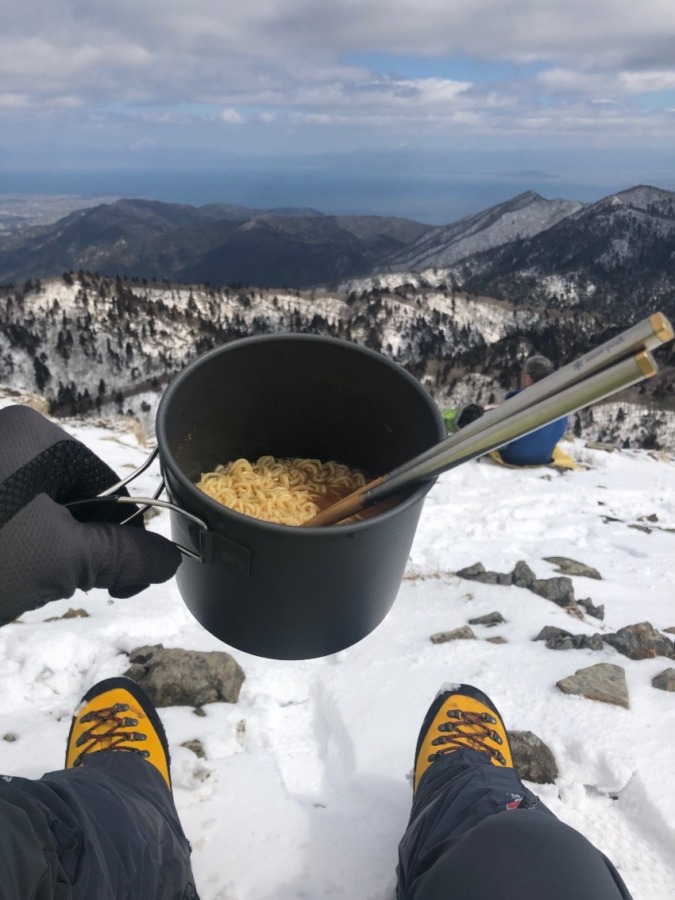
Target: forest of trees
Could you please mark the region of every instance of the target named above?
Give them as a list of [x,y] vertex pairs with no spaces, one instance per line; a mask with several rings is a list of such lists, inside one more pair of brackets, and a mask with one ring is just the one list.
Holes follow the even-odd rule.
[[[127,399],[145,391],[160,391],[178,370],[202,353],[236,339],[257,334],[290,332],[317,334],[354,341],[392,358],[425,384],[441,405],[450,404],[457,391],[466,398],[466,378],[479,379],[472,400],[484,404],[498,402],[506,390],[516,385],[523,359],[533,351],[547,356],[559,367],[622,330],[622,324],[602,325],[591,315],[573,311],[563,314],[542,308],[516,308],[491,302],[492,315],[500,314],[500,336],[486,341],[483,332],[486,309],[480,297],[457,291],[454,286],[422,289],[408,286],[374,289],[342,295],[325,295],[295,290],[273,291],[237,286],[189,286],[124,277],[106,278],[84,271],[63,273],[62,278],[45,282],[32,281],[0,290],[0,382],[34,390],[49,399],[54,414],[84,414],[114,402],[120,412],[126,412]],[[658,409],[673,409],[673,377],[664,377],[644,400]]]

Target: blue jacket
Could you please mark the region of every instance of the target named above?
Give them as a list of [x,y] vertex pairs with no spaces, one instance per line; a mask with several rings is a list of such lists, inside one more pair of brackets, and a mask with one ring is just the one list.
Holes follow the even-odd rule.
[[[535,465],[546,464],[551,461],[554,448],[566,431],[568,422],[567,416],[546,425],[539,429],[500,448],[499,452],[505,463],[512,465]],[[521,391],[513,391],[505,395],[507,399]]]

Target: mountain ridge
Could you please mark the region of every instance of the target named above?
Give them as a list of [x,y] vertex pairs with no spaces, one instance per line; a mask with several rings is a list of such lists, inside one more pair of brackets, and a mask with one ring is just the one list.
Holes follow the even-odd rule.
[[57,222],[0,237],[0,283],[12,283],[83,270],[109,277],[117,275],[198,284],[241,284],[308,289],[366,290],[383,283],[446,285],[518,303],[564,308],[570,305],[626,315],[648,304],[675,315],[675,193],[651,186],[638,185],[589,204],[559,199],[547,200],[531,190],[446,226],[432,226],[397,217],[324,215],[313,209],[251,210],[222,203],[199,207],[129,199],[74,212]]
[[546,200],[534,191],[526,191],[505,202],[446,226],[439,227],[431,234],[424,236],[401,252],[385,261],[382,271],[400,271],[407,268],[416,271],[431,267],[446,267],[476,253],[544,230],[583,207],[580,202],[561,200]]

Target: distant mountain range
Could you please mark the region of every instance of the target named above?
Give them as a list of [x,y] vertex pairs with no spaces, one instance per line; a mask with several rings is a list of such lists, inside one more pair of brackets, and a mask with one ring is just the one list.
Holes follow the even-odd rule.
[[170,280],[183,283],[242,284],[301,287],[372,271],[384,256],[423,235],[431,226],[403,219],[363,216],[332,217],[310,209],[279,209],[262,211],[224,204],[195,207],[142,200],[122,200],[75,212],[51,225],[24,229],[0,237],[0,283],[47,277],[67,271],[86,270],[108,276],[123,275]]
[[312,209],[255,210],[224,204],[196,207],[143,200],[123,200],[77,211],[50,225],[22,228],[0,236],[0,283],[8,284],[84,270],[106,276],[129,276],[190,284],[322,287],[352,290],[407,283],[430,287],[445,285],[526,305],[609,311],[628,319],[656,309],[675,314],[675,193],[640,185],[588,205],[566,200],[547,200],[530,191],[448,226],[432,226],[400,218],[367,216],[329,216]]

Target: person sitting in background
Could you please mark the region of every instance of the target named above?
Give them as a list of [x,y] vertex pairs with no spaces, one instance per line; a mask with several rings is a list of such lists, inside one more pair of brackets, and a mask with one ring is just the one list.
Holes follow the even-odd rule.
[[[555,447],[566,431],[568,422],[567,417],[563,417],[540,428],[500,448],[499,454],[503,462],[513,466],[546,465],[552,461]],[[521,372],[519,389],[507,393],[506,400],[551,374],[554,369],[553,364],[545,356],[535,355],[526,360]]]

